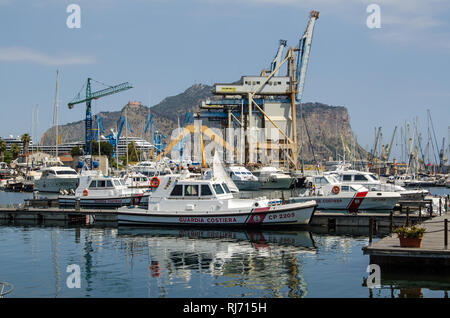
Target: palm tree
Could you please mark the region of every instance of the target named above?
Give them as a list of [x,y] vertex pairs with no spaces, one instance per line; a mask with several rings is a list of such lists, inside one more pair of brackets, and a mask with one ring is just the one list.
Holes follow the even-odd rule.
[[6,152],[7,146],[5,141],[0,139],[0,155],[2,162],[4,159],[3,157],[4,155],[5,150]]
[[13,157],[13,159],[16,159],[20,153],[20,146],[16,143],[15,143],[11,145],[10,152],[12,153]]
[[29,134],[26,133],[21,136],[21,140],[23,145],[23,154],[28,154],[29,144],[31,139]]

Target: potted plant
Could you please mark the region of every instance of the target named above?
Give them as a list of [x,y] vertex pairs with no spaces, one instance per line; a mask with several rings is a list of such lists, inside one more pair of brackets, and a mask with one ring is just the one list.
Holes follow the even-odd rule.
[[422,239],[424,235],[425,231],[425,228],[414,226],[409,227],[403,226],[404,227],[400,227],[396,228],[394,232],[397,233],[400,240],[400,247],[421,247]]

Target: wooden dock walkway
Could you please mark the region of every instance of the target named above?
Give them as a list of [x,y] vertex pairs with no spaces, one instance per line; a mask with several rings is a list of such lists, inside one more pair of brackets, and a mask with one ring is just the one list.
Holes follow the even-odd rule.
[[408,267],[412,268],[417,267],[425,269],[443,269],[450,270],[450,250],[448,247],[448,228],[446,235],[444,226],[445,220],[450,218],[450,213],[444,213],[440,216],[435,217],[424,222],[420,225],[426,229],[422,242],[421,248],[410,248],[400,247],[399,239],[395,233],[383,238],[378,241],[363,248],[364,254],[370,255],[370,263],[379,265],[386,268]]

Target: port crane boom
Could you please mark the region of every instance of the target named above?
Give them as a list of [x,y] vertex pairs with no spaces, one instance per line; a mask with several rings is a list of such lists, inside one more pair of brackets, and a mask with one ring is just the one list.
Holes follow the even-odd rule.
[[92,110],[91,103],[93,99],[98,99],[102,97],[114,94],[132,88],[133,86],[127,82],[119,84],[120,85],[110,86],[104,89],[92,92],[91,87],[91,81],[96,81],[91,78],[87,79],[86,87],[85,96],[81,96],[81,90],[74,99],[70,102],[68,104],[69,109],[73,109],[74,105],[86,102],[85,134],[85,153],[91,156],[92,152],[92,143],[95,139],[95,135],[93,131],[92,123],[93,121],[92,114]]
[[302,37],[300,38],[298,52],[296,72],[296,79],[297,81],[295,89],[295,97],[297,102],[301,102],[302,97],[304,88],[305,81],[311,46],[314,27],[316,21],[319,17],[319,11],[311,11],[310,15],[310,19],[308,23],[307,28],[304,33]]

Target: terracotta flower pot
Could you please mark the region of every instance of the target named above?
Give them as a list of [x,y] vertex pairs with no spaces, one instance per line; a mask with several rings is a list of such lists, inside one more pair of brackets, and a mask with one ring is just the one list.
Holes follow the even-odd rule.
[[400,247],[407,247],[420,248],[422,243],[422,238],[411,238],[401,237],[399,236],[400,243]]

